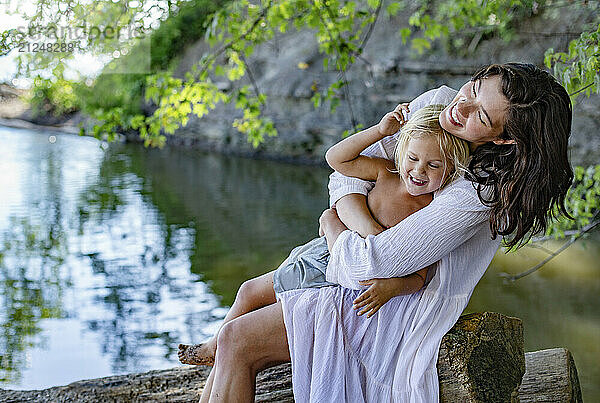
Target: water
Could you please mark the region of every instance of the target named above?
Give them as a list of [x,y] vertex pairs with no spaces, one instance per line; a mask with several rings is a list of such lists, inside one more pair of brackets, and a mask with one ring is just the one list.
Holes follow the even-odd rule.
[[[36,389],[65,384],[81,379],[177,366],[176,343],[202,341],[215,332],[242,281],[275,268],[293,247],[316,235],[318,214],[327,206],[326,187],[328,170],[210,155],[187,150],[151,150],[135,145],[112,145],[108,147],[93,139],[0,127],[0,326],[0,388]],[[524,319],[526,351],[563,346],[573,351],[586,399],[600,398],[598,361],[600,341],[600,285],[597,262],[600,258],[600,241],[594,240],[575,245],[543,271],[511,285],[504,285],[497,272],[504,271],[517,272],[540,260],[544,252],[530,249],[506,256],[500,253],[474,294],[467,311],[493,310]]]

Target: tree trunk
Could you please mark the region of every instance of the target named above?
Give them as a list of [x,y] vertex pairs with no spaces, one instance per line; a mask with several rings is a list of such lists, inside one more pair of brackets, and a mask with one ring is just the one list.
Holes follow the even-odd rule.
[[438,362],[438,371],[440,386],[440,401],[445,402],[510,402],[515,400],[520,382],[525,370],[525,363],[523,347],[523,329],[521,320],[495,313],[485,312],[462,316],[452,329],[443,337]]
[[583,402],[577,371],[572,355],[567,349],[563,348],[550,349],[527,353],[525,355],[526,371],[519,389],[519,393],[520,403],[533,402],[567,402],[578,403]]

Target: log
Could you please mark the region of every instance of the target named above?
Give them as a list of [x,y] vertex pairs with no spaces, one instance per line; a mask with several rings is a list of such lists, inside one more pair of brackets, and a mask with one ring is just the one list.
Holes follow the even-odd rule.
[[445,402],[510,402],[516,400],[521,379],[525,371],[525,363],[523,345],[523,328],[521,320],[496,313],[485,312],[466,315],[462,316],[455,325],[444,337],[441,344],[437,367],[440,385],[440,401]]
[[[525,375],[522,388],[517,392],[526,365],[523,350],[523,337],[521,320],[487,312],[462,316],[457,323],[443,338],[438,361],[438,372],[440,379],[440,401],[445,402],[499,402],[516,401],[518,394],[522,401],[550,401],[546,400],[535,400],[537,396],[560,396],[555,392],[548,392],[557,385],[546,382],[557,382],[556,377],[569,375],[578,378],[572,358],[554,354],[529,354],[529,367],[534,375]],[[38,391],[24,391],[0,390],[0,401],[5,402],[165,402],[182,402],[197,401],[210,369],[206,367],[183,367],[137,374],[122,375],[82,381]],[[256,402],[293,402],[290,364],[285,364],[261,372],[257,378]],[[549,360],[555,367],[551,377],[540,377],[541,369],[550,367]],[[578,385],[572,390],[579,390],[578,383],[571,380],[570,385]],[[579,401],[575,400],[551,400],[556,401]],[[536,364],[540,359],[544,363]]]
[[555,348],[551,349],[525,353],[525,359],[526,371],[519,389],[519,398],[521,403],[534,402],[569,402],[578,403],[583,402],[577,371],[572,355],[566,348]]

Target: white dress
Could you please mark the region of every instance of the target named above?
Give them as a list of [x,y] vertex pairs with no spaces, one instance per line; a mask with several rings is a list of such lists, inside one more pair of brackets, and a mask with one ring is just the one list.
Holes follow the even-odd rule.
[[[282,305],[291,358],[294,396],[297,402],[438,402],[439,396],[436,362],[441,339],[454,324],[466,306],[473,290],[488,266],[500,243],[500,239],[492,240],[488,219],[488,208],[482,205],[471,183],[462,178],[438,192],[430,204],[381,234],[363,239],[356,233],[348,230],[340,234],[333,247],[327,273],[327,280],[344,286],[288,291],[277,295]],[[438,261],[432,277],[426,288],[414,294],[392,298],[371,318],[357,316],[351,303],[361,292],[358,280],[404,276]],[[354,180],[333,174],[330,185],[333,203],[346,193],[365,193],[370,189]],[[411,103],[411,111],[430,103],[449,103],[456,92],[445,86],[424,94]],[[391,155],[385,140],[368,151],[372,155]]]

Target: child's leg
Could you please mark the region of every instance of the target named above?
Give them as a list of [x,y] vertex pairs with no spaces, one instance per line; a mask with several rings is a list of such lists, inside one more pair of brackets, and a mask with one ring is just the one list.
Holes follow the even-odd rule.
[[241,285],[238,291],[234,302],[227,314],[218,332],[210,339],[205,343],[194,345],[186,345],[180,344],[178,356],[181,363],[194,365],[213,365],[218,334],[224,324],[244,314],[274,303],[277,301],[273,287],[273,271],[258,277],[248,280]]
[[[280,265],[278,269],[256,278],[246,281],[239,289],[234,302],[224,320],[223,325],[232,320],[242,315],[266,306],[276,302],[274,283],[274,273],[277,292],[281,292],[294,289],[315,287],[319,287],[332,284],[326,282],[325,275],[329,254],[325,237],[321,237],[312,240],[305,244],[294,248],[286,260]],[[196,365],[213,365],[217,344],[217,337],[221,329],[206,343],[194,345],[179,345],[178,355],[181,363]]]

